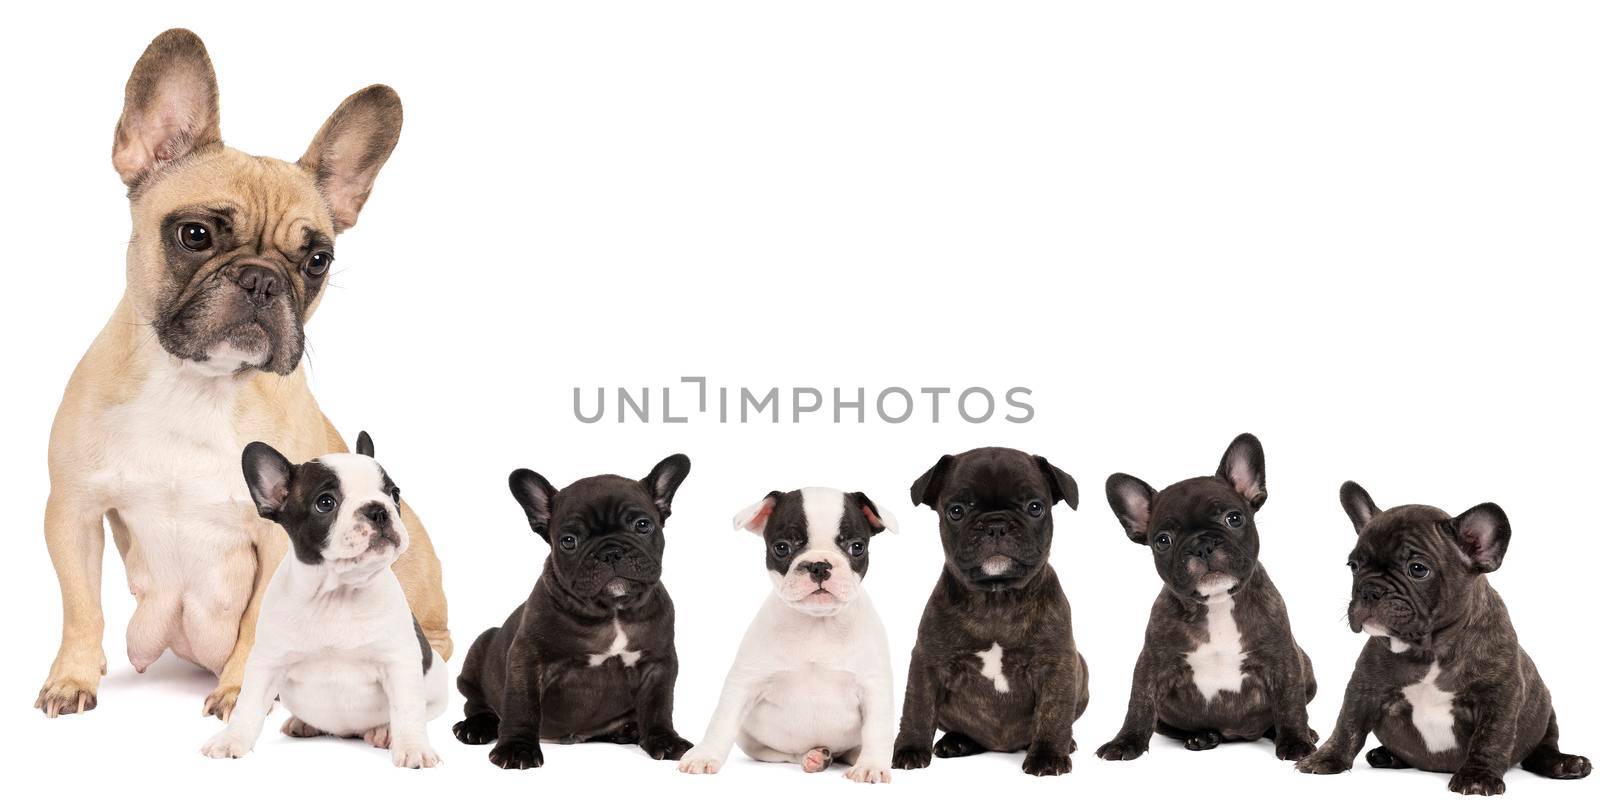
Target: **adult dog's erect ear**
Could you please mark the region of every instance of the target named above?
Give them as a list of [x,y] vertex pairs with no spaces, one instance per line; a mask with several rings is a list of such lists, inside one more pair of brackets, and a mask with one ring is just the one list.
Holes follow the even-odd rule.
[[1259,440],[1251,433],[1243,433],[1234,439],[1222,457],[1216,476],[1231,485],[1251,506],[1253,510],[1259,510],[1267,499],[1265,479],[1264,451]]
[[886,531],[891,532],[898,532],[898,524],[894,515],[886,510],[881,510],[868,496],[861,492],[850,492],[845,494],[845,502],[854,505],[861,510],[867,521],[870,530],[873,535]]
[[126,84],[124,109],[116,127],[112,156],[114,167],[127,187],[135,187],[154,171],[197,150],[221,143],[217,81],[209,56],[200,38],[188,30],[171,29],[154,38],[137,62]]
[[1143,546],[1148,543],[1148,529],[1155,493],[1151,486],[1136,477],[1121,473],[1116,473],[1107,478],[1106,493],[1108,502],[1129,539]]
[[545,478],[532,470],[518,469],[511,473],[509,480],[511,493],[524,510],[532,530],[548,542],[550,541],[549,526],[553,511],[553,502],[557,492]]
[[955,461],[955,457],[951,455],[944,455],[929,469],[914,482],[910,490],[912,505],[925,505],[931,508],[936,508],[939,496],[947,473],[950,467]]
[[270,520],[276,520],[288,497],[290,483],[294,474],[294,467],[286,457],[267,444],[258,441],[247,444],[242,455],[242,467],[247,486],[260,516]]
[[1354,481],[1346,481],[1340,488],[1340,498],[1341,504],[1355,529],[1358,536],[1371,519],[1381,511],[1364,488]]
[[370,458],[375,457],[375,453],[373,441],[369,434],[365,431],[361,431],[358,435],[356,446],[356,453]]
[[690,470],[690,460],[685,454],[673,454],[656,465],[642,482],[646,490],[652,498],[664,521],[670,516],[672,501],[676,491]]
[[402,107],[398,94],[388,86],[374,85],[350,95],[333,113],[318,132],[298,164],[314,174],[317,186],[328,203],[337,233],[353,226],[371,191],[378,173],[397,144],[403,121]]

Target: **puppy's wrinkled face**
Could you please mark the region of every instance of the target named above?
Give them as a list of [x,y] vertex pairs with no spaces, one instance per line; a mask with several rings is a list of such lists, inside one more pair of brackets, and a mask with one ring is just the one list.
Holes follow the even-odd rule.
[[786,492],[774,492],[739,513],[734,520],[735,527],[758,534],[764,538],[766,568],[780,599],[789,607],[812,616],[832,616],[846,607],[860,594],[861,581],[868,568],[870,538],[881,532],[898,528],[893,516],[881,510],[863,493],[816,487]]
[[1352,482],[1344,485],[1340,498],[1359,535],[1347,564],[1352,572],[1352,595],[1348,613],[1351,630],[1386,639],[1392,651],[1401,653],[1413,647],[1429,648],[1434,632],[1456,621],[1465,610],[1475,585],[1500,566],[1509,543],[1510,527],[1503,510],[1491,503],[1482,504],[1455,518],[1432,506],[1404,505],[1381,512],[1360,486]]
[[343,453],[326,455],[295,466],[270,446],[257,442],[246,447],[243,459],[246,480],[261,516],[280,524],[288,534],[296,559],[305,565],[322,566],[345,583],[361,583],[390,566],[409,547],[409,536],[400,514],[398,489],[381,465],[368,455]]
[[1053,534],[1052,506],[1061,500],[1076,509],[1078,496],[1076,481],[1041,457],[1006,448],[981,448],[956,456],[945,456],[912,486],[912,502],[929,506],[939,513],[941,536],[946,558],[946,569],[969,588],[991,592],[1024,586],[1047,565]]
[[316,307],[329,276],[335,234],[353,225],[378,173],[397,141],[401,123],[400,99],[389,87],[372,86],[351,96],[329,118],[297,163],[252,156],[222,145],[216,80],[205,46],[190,31],[170,30],[155,38],[137,63],[127,83],[124,108],[116,130],[112,163],[129,189],[133,225],[128,254],[128,295],[139,323],[149,324],[166,353],[218,375],[253,368],[287,375],[297,367],[304,349],[304,324]]
[[1107,479],[1107,500],[1131,541],[1149,547],[1158,573],[1170,591],[1187,599],[1201,601],[1224,599],[1242,588],[1254,574],[1260,547],[1254,516],[1266,499],[1264,453],[1258,440],[1251,434],[1240,434],[1228,448],[1215,475],[1186,479],[1157,492],[1139,478],[1119,473]]
[[633,607],[645,601],[661,581],[664,546],[663,524],[670,514],[671,500],[689,468],[688,458],[678,454],[663,461],[642,481],[608,474],[582,479],[557,492],[543,477],[527,469],[512,473],[511,488],[533,527],[551,546],[552,577],[563,590],[584,604],[611,609]]

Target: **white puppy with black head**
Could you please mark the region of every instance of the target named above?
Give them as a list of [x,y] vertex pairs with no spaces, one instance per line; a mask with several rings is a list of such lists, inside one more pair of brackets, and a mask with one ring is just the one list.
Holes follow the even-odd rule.
[[246,481],[261,516],[285,528],[295,557],[282,559],[265,592],[254,647],[248,657],[240,699],[227,727],[202,746],[204,756],[237,758],[251,751],[275,698],[280,698],[293,715],[281,729],[289,736],[360,736],[375,746],[389,748],[396,767],[432,767],[440,762],[427,737],[426,722],[443,712],[448,695],[448,670],[422,634],[391,566],[409,544],[409,535],[399,513],[399,490],[373,456],[372,440],[364,432],[359,435],[356,455],[339,452],[296,466],[270,446],[256,441],[245,448],[242,461]]
[[809,488],[783,493],[775,491],[735,516],[734,526],[761,535],[766,543],[766,566],[775,587],[747,630],[702,742],[679,759],[682,773],[718,773],[735,743],[754,760],[800,764],[808,772],[820,772],[836,760],[851,766],[845,776],[857,782],[889,782],[894,729],[892,680],[886,632],[860,581],[867,570],[869,540],[879,532],[898,529],[893,516],[878,509],[864,494],[824,488]]

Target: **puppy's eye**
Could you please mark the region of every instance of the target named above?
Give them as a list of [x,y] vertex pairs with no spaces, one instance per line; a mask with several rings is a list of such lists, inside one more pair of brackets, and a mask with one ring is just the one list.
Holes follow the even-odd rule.
[[654,531],[654,524],[650,519],[640,518],[634,525],[636,532],[642,535],[648,535]]
[[572,534],[565,534],[560,537],[559,542],[560,546],[563,550],[570,551],[575,549],[577,544],[577,537]]
[[1408,573],[1413,579],[1420,580],[1426,578],[1430,574],[1430,570],[1428,566],[1419,562],[1411,562],[1407,568]]
[[1353,560],[1347,561],[1347,566],[1354,574],[1358,569],[1358,565],[1356,561],[1352,559]]
[[390,496],[393,502],[398,506],[400,502],[400,489],[397,487],[391,489]]
[[792,553],[792,548],[789,542],[783,541],[777,541],[771,547],[772,553],[778,558],[783,559],[788,558]]
[[1037,518],[1042,516],[1045,509],[1044,505],[1041,501],[1033,500],[1027,506],[1027,511],[1029,515]]
[[866,544],[861,541],[857,540],[849,543],[847,547],[848,554],[852,557],[859,557],[865,554],[867,549]]
[[314,508],[319,513],[328,513],[333,511],[337,506],[337,500],[331,493],[323,493],[316,498],[314,502]]
[[947,518],[952,521],[958,521],[962,519],[965,513],[965,508],[962,504],[956,503],[949,506],[946,511]]
[[1225,517],[1225,523],[1231,528],[1241,528],[1244,524],[1244,518],[1241,512],[1235,511],[1229,511]]
[[176,230],[176,237],[179,244],[187,250],[199,252],[209,250],[213,243],[211,229],[204,224],[197,222],[185,222],[179,224]]
[[314,277],[319,277],[327,273],[333,261],[333,255],[325,251],[319,251],[312,254],[303,268],[307,275]]
[[1170,547],[1172,542],[1171,535],[1165,532],[1159,532],[1153,540],[1153,545],[1157,551],[1165,551]]

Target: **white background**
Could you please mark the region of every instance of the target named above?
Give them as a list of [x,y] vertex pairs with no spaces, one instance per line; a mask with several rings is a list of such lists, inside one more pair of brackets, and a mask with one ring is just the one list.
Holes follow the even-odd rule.
[[[737,758],[717,777],[687,777],[629,747],[547,745],[545,769],[505,774],[449,735],[458,704],[429,729],[446,762],[431,773],[401,773],[365,744],[280,738],[280,708],[255,752],[240,762],[207,762],[196,749],[219,725],[198,712],[213,680],[169,656],[140,677],[122,655],[129,600],[112,547],[106,570],[108,675],[93,713],[48,721],[30,707],[58,644],[58,595],[41,536],[47,428],[70,371],[121,295],[128,213],[108,153],[126,76],[147,41],[167,26],[190,26],[205,38],[221,80],[224,137],[245,151],[293,159],[343,96],[373,81],[393,84],[406,102],[405,133],[357,227],[339,241],[334,287],[309,327],[309,366],[319,402],[348,437],[363,428],[428,525],[443,562],[458,653],[525,596],[546,553],[504,487],[512,467],[532,466],[559,484],[599,471],[638,475],[675,450],[695,460],[669,523],[666,579],[679,609],[678,730],[697,741],[744,626],[768,587],[756,538],[729,529],[731,513],[768,491],[818,483],[866,492],[900,517],[902,533],[875,541],[868,586],[886,621],[901,685],[918,615],[941,564],[933,512],[909,507],[907,486],[940,455],[992,442],[1038,452],[1077,477],[1085,500],[1076,514],[1058,506],[1055,557],[1094,678],[1073,775],[1045,780],[1022,775],[1019,753],[941,762],[862,793],[1216,793],[1225,787],[1320,796],[1445,792],[1446,776],[1358,769],[1342,777],[1300,776],[1259,743],[1194,755],[1163,739],[1134,764],[1100,763],[1091,752],[1117,731],[1156,575],[1105,507],[1105,475],[1126,470],[1159,485],[1212,470],[1229,439],[1247,429],[1265,441],[1271,498],[1260,516],[1264,554],[1323,687],[1310,715],[1326,735],[1361,639],[1343,625],[1351,531],[1335,499],[1340,481],[1359,478],[1382,505],[1425,501],[1455,512],[1487,499],[1503,504],[1517,532],[1504,569],[1492,576],[1557,702],[1565,750],[1600,756],[1600,712],[1592,682],[1595,447],[1593,317],[1600,168],[1596,9],[1584,3],[808,3],[587,3],[505,10],[461,1],[408,9],[328,3],[12,5],[2,28],[6,369],[4,423],[5,631],[0,727],[15,766],[82,794],[207,791],[221,794],[542,792],[551,795],[848,791],[845,780]],[[1031,386],[1033,422],[862,424],[578,424],[570,410],[572,386],[666,386],[689,374],[738,387]],[[1510,772],[1515,796],[1575,797],[1591,790]]]

